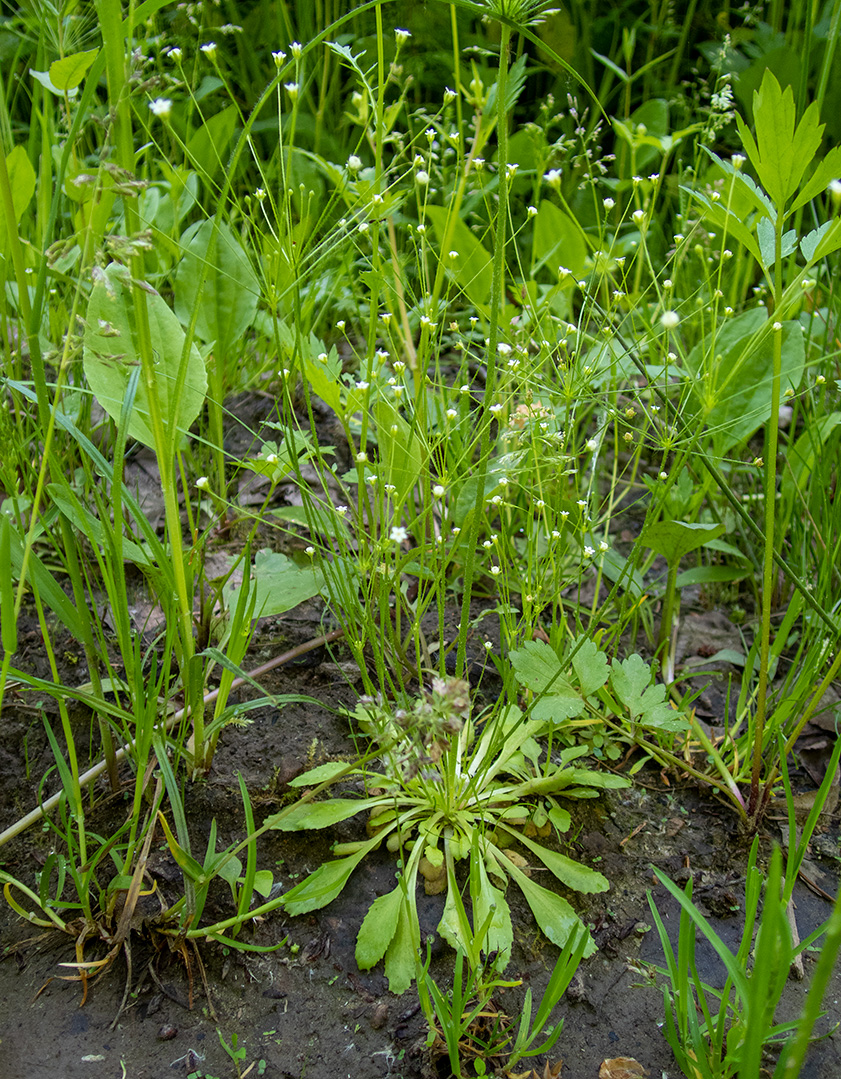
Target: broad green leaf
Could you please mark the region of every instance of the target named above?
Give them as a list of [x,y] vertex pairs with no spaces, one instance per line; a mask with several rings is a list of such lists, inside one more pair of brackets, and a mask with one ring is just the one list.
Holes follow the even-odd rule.
[[286,555],[264,548],[255,555],[252,580],[256,590],[255,613],[256,617],[265,617],[286,612],[317,595],[326,587],[322,573],[313,566],[300,567]]
[[725,532],[724,524],[689,523],[678,521],[660,521],[645,527],[640,537],[640,543],[664,557],[669,564],[679,561],[685,554],[702,546],[709,540],[717,538]]
[[557,852],[553,851],[504,825],[506,831],[510,832],[516,839],[542,861],[557,879],[568,887],[585,894],[593,894],[607,891],[610,885],[606,877],[595,870]]
[[325,863],[282,897],[282,905],[290,915],[300,915],[320,908],[328,904],[339,895],[353,871],[364,857],[380,840],[379,835],[367,843],[356,853],[344,858]]
[[274,882],[273,875],[270,870],[259,870],[255,872],[253,884],[254,889],[259,895],[265,899],[270,895]]
[[237,106],[233,104],[214,114],[197,130],[189,138],[187,144],[187,155],[194,168],[199,172],[206,185],[213,180],[224,164],[224,155],[233,135],[238,115]]
[[836,217],[827,228],[822,228],[816,244],[808,258],[809,266],[813,265],[827,255],[832,253],[841,248],[841,217]]
[[538,693],[544,692],[548,686],[561,688],[564,684],[561,663],[556,653],[546,641],[526,641],[521,647],[511,653],[511,661],[520,684]]
[[79,86],[87,72],[97,57],[99,50],[94,49],[65,57],[52,63],[49,70],[49,74],[52,84],[62,92],[72,90]]
[[600,650],[592,640],[586,640],[582,643],[576,642],[577,649],[572,656],[571,663],[579,682],[582,695],[587,697],[606,684],[609,674],[609,666],[606,654]]
[[539,927],[547,938],[558,947],[563,948],[574,930],[587,933],[588,942],[584,954],[586,958],[596,952],[596,945],[569,903],[564,899],[533,881],[507,859],[503,859],[504,868],[513,878],[522,891]]
[[561,265],[569,270],[573,278],[578,280],[584,272],[588,249],[581,227],[565,212],[544,198],[540,204],[533,226],[532,261],[532,272],[537,273],[544,265],[555,274]]
[[419,926],[416,911],[410,909],[410,904],[404,901],[399,908],[397,926],[385,955],[385,973],[389,983],[389,990],[399,996],[410,987],[415,976],[418,951],[420,944]]
[[513,931],[509,906],[502,891],[494,886],[491,882],[486,869],[484,858],[477,847],[475,854],[471,851],[470,880],[470,893],[473,906],[473,915],[475,927],[480,927],[484,925],[491,910],[493,915],[487,931],[484,947],[485,952],[497,951],[504,957],[509,957],[513,941]]
[[684,571],[678,574],[675,582],[678,589],[693,585],[736,581],[741,580],[753,573],[752,567],[747,566],[699,566]]
[[841,175],[841,146],[834,146],[826,154],[818,164],[813,174],[801,189],[799,194],[789,208],[789,214],[793,213],[819,194],[823,193],[831,181]]
[[224,861],[217,871],[218,875],[230,885],[234,885],[242,874],[242,864],[239,858],[235,856]]
[[796,124],[796,110],[793,92],[789,85],[784,92],[769,67],[765,72],[760,89],[754,92],[753,103],[755,138],[738,115],[737,124],[747,154],[762,184],[780,213],[797,190],[804,173],[820,146],[823,127],[819,122],[819,107],[814,101],[806,110],[800,122]]
[[762,255],[756,238],[751,228],[741,220],[737,214],[732,212],[720,202],[712,202],[702,193],[693,188],[681,185],[681,189],[704,206],[704,219],[722,231],[724,242],[728,236],[732,236],[750,252],[758,263],[762,263]]
[[281,831],[297,831],[313,829],[322,829],[350,818],[383,802],[383,798],[367,798],[359,799],[331,798],[321,802],[305,802],[294,807],[292,812],[272,823],[278,815],[267,818],[264,824]]
[[[65,92],[58,88],[52,81],[49,72],[29,69],[29,74],[34,78],[47,90],[55,96],[63,98]],[[66,91],[68,97],[73,98],[78,95],[78,88]]]
[[[433,226],[439,245],[446,245],[447,250],[440,250],[440,256],[448,272],[475,306],[481,308],[486,307],[490,297],[493,269],[491,256],[462,220],[450,221],[450,212],[445,206],[427,206],[426,214]],[[450,258],[450,252],[456,252],[456,259]]]
[[[36,174],[25,148],[23,145],[16,145],[6,157],[6,163],[12,195],[15,218],[19,222],[31,200],[36,188]],[[6,217],[5,213],[0,213],[0,251],[5,248],[7,233]]]
[[357,938],[355,956],[358,967],[362,970],[370,969],[383,958],[396,932],[401,911],[406,899],[403,884],[399,883],[392,891],[376,898],[369,909],[362,923]]
[[175,311],[184,326],[190,325],[196,307],[195,332],[200,339],[213,346],[224,356],[252,324],[257,310],[260,286],[250,261],[243,248],[228,226],[212,217],[188,229],[180,239],[184,254],[177,269],[174,285]]
[[347,770],[349,764],[344,761],[332,761],[318,766],[292,779],[288,785],[292,787],[299,787],[314,786],[331,779]]
[[651,672],[649,667],[637,653],[620,662],[612,661],[611,685],[616,695],[628,709],[632,720],[643,726],[664,731],[678,731],[686,729],[686,719],[665,701],[666,688],[662,683],[650,685]]
[[381,399],[374,403],[374,411],[380,455],[380,462],[384,469],[387,482],[397,488],[393,499],[399,506],[406,500],[417,482],[423,468],[424,456],[421,440],[417,431],[413,430],[389,400]]
[[[125,267],[112,262],[95,285],[88,304],[84,342],[84,368],[87,379],[101,406],[115,421],[119,420],[132,368],[140,362],[136,316],[128,273]],[[204,363],[195,345],[191,346],[181,370],[186,336],[177,317],[159,294],[147,286],[145,292],[155,369],[154,389],[161,415],[165,437],[172,439],[177,431],[187,431],[201,409],[207,389],[207,377]],[[150,424],[148,389],[142,377],[138,386],[128,428],[128,435],[153,449],[155,444]]]
[[340,415],[344,414],[341,399],[341,363],[334,345],[329,354],[316,342],[317,351],[313,348],[312,355],[304,357],[305,374],[311,390],[319,397],[335,412]]
[[[757,221],[756,230],[763,262],[766,269],[773,267],[775,260],[776,241],[774,225],[770,218],[762,217]],[[797,248],[797,235],[795,230],[790,230],[781,236],[781,257],[786,258]]]
[[[643,710],[642,697],[651,686],[651,669],[639,654],[634,653],[622,661],[613,660],[611,675],[611,685],[618,698],[628,709],[633,719],[642,714]],[[660,686],[664,691],[666,687]]]
[[[719,453],[725,453],[734,446],[745,441],[769,418],[773,383],[773,336],[767,314],[763,308],[755,308],[726,321],[692,349],[685,359],[686,367],[692,376],[690,384],[699,406],[699,422],[706,422]],[[804,336],[799,322],[791,320],[783,323],[782,340],[781,389],[796,391],[802,381],[805,358]]]

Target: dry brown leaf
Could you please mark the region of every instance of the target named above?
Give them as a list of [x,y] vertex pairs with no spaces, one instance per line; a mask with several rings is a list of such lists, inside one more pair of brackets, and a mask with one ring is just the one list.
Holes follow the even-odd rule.
[[600,1066],[599,1079],[639,1079],[650,1074],[639,1062],[632,1058],[620,1057],[604,1060]]

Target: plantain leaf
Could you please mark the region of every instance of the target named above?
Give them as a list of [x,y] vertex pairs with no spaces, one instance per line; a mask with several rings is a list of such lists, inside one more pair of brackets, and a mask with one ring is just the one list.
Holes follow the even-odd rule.
[[87,72],[96,59],[99,49],[94,49],[64,57],[52,63],[49,69],[49,75],[52,83],[59,91],[67,91],[72,90],[79,86]]
[[197,307],[195,330],[198,337],[206,343],[213,343],[220,353],[227,354],[232,346],[253,323],[257,310],[260,286],[250,261],[242,246],[227,225],[212,217],[187,229],[180,239],[184,254],[179,264],[174,283],[175,311],[184,326],[191,323],[193,312]]
[[[89,384],[102,407],[115,421],[119,420],[132,368],[140,362],[135,308],[131,294],[131,282],[125,267],[112,262],[96,282],[88,304],[84,342],[84,370]],[[158,402],[165,436],[171,438],[176,431],[187,431],[198,414],[207,391],[207,378],[204,363],[195,345],[191,347],[182,365],[186,337],[178,319],[159,294],[145,285],[151,343],[155,366],[154,393]],[[142,378],[138,385],[128,427],[128,435],[152,449],[156,446],[150,424],[148,388]]]

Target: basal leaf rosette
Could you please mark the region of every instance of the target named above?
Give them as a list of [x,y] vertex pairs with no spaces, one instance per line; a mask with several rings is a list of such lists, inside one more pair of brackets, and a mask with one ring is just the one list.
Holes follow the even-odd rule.
[[[362,814],[366,815],[366,839],[333,845],[336,855],[285,894],[282,904],[290,914],[302,914],[323,907],[337,897],[361,860],[383,844],[398,857],[399,870],[395,889],[373,901],[357,936],[356,957],[360,969],[369,969],[382,960],[391,991],[402,994],[412,983],[421,941],[415,894],[421,880],[427,893],[447,893],[438,931],[454,948],[467,948],[465,921],[460,916],[456,863],[466,861],[475,925],[489,923],[485,947],[508,958],[514,936],[506,893],[510,883],[518,886],[545,937],[561,948],[581,923],[567,898],[531,878],[533,865],[549,871],[559,886],[586,894],[607,891],[609,882],[602,874],[541,842],[568,831],[571,821],[563,799],[598,796],[599,790],[629,786],[627,779],[578,766],[587,747],[569,747],[549,760],[537,739],[548,732],[545,720],[527,719],[515,705],[502,709],[484,723],[479,733],[463,706],[463,695],[440,682],[437,694],[407,717],[371,702],[357,710],[369,732],[387,746],[380,760],[381,771],[361,767],[350,777],[363,780],[368,794],[363,797],[335,797],[323,802],[302,803],[275,824],[280,831],[324,830]],[[346,765],[339,762],[314,769],[293,780],[295,787],[311,787]],[[417,712],[438,709],[438,725],[420,732]],[[589,936],[585,955],[596,949]]]

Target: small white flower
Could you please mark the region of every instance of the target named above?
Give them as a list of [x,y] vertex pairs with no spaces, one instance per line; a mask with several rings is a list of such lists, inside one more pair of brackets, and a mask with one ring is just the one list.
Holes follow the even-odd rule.
[[357,464],[363,464],[367,463],[368,459],[367,453],[362,451],[356,454],[356,460]]
[[538,212],[537,208],[534,206],[529,206],[527,210],[527,216],[532,217],[536,216]]
[[594,553],[594,549],[590,546],[584,546],[583,551],[584,557],[588,558],[592,557]]
[[423,236],[427,232],[425,224],[422,223],[417,226],[416,230],[419,235]]
[[672,330],[676,328],[680,321],[680,316],[674,310],[668,310],[663,312],[660,318],[660,322],[664,329],[668,330]]
[[486,640],[483,644],[483,648],[484,647],[486,651],[491,651],[493,647],[493,645],[491,641],[490,640]]
[[205,44],[201,45],[200,50],[212,59],[216,52],[217,48],[216,43],[211,41]]
[[591,439],[587,441],[586,446],[589,451],[594,452],[598,447],[598,443],[597,439]]
[[460,387],[460,393],[465,396],[471,392],[471,388],[469,384],[465,384]]
[[336,324],[336,328],[342,331],[345,329],[346,324],[345,320],[339,320]]
[[577,504],[582,510],[587,508],[588,502],[584,499],[577,500]]
[[560,531],[556,530],[552,530],[551,533],[551,538],[556,539],[560,539],[561,535]]
[[511,179],[516,173],[520,165],[516,163],[509,163],[506,167],[506,174],[508,179]]
[[293,102],[296,101],[299,93],[299,85],[296,81],[284,84],[284,87],[290,96]]
[[458,414],[457,410],[455,408],[451,408],[446,411],[446,416],[450,419],[455,419]]
[[772,329],[776,332],[780,332],[783,327],[781,322],[775,321],[773,324]]
[[403,45],[412,35],[407,29],[396,28],[395,31],[395,37],[398,45]]
[[274,465],[278,464],[279,460],[277,453],[270,453],[265,459],[267,464]]
[[450,250],[448,254],[449,259],[453,261],[457,260],[459,256],[459,252],[455,250]]
[[424,186],[428,184],[430,179],[429,175],[427,171],[422,169],[417,172],[415,177],[416,181],[420,186]]
[[433,496],[437,498],[443,498],[446,492],[444,485],[436,484],[432,489]]
[[370,226],[368,222],[363,221],[359,223],[357,227],[359,232],[364,235],[368,233]]
[[296,60],[301,58],[302,52],[302,46],[298,41],[293,41],[290,45],[290,50],[293,56]]
[[640,209],[633,211],[632,218],[637,225],[641,225],[645,219],[645,212]]
[[168,58],[176,62],[180,61],[182,57],[182,49],[179,47],[173,47],[168,50],[167,54]]
[[346,505],[339,505],[335,507],[336,513],[341,517],[347,516],[348,508]]
[[500,403],[495,403],[491,405],[489,411],[495,415],[502,411],[503,405]]
[[664,471],[660,471],[659,474],[659,479],[662,481],[666,481],[668,478],[668,474]]
[[399,544],[405,541],[408,537],[408,532],[404,527],[396,526],[391,528],[389,539],[393,542]]
[[206,476],[202,476],[197,479],[195,483],[196,488],[200,490],[208,490],[210,485],[209,482],[209,478]]
[[278,50],[271,53],[275,66],[279,69],[284,63],[286,59],[286,53]]
[[826,383],[826,379],[823,374],[819,374],[816,378],[815,381],[817,385],[822,385]]
[[606,541],[602,540],[599,544],[599,550],[602,554],[609,550],[609,545]]
[[259,201],[263,201],[266,196],[265,190],[261,188],[257,188],[254,192],[254,197]]
[[603,200],[603,205],[606,210],[610,210],[614,208],[615,204],[615,199],[608,197]]
[[384,491],[390,495],[395,493],[397,489],[395,485],[391,484],[384,484]]
[[315,552],[315,548],[312,546],[307,546],[305,549],[305,553],[310,557],[314,556]]
[[501,504],[503,500],[500,495],[495,495],[489,500],[492,505],[497,506]]
[[153,115],[164,119],[170,115],[172,108],[172,101],[167,98],[156,98],[148,103],[148,106]]
[[745,155],[739,154],[732,154],[731,161],[732,166],[736,171],[741,170],[746,161]]
[[456,99],[457,95],[455,91],[448,87],[445,90],[443,97],[444,102],[445,106],[451,103]]
[[544,174],[544,179],[549,185],[559,191],[562,175],[561,170],[557,169],[551,169]]
[[347,167],[349,171],[356,172],[362,167],[362,160],[356,155],[350,155],[347,162]]
[[833,179],[829,184],[827,190],[834,203],[837,205],[841,202],[841,180],[837,179]]
[[499,566],[495,565],[490,567],[491,574],[495,576],[499,575],[501,571]]
[[366,381],[358,381],[356,384],[356,389],[362,391],[366,391],[369,387],[369,383]]

